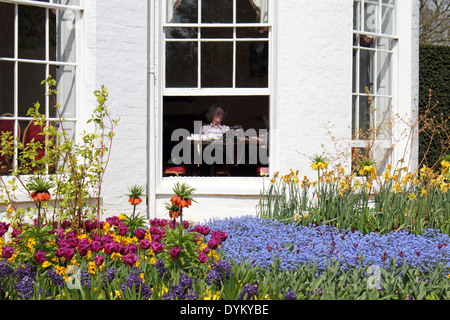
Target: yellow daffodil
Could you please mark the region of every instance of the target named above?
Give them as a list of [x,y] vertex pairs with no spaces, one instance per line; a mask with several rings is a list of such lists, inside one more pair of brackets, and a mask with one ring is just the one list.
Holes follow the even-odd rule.
[[393,188],[395,193],[396,192],[397,194],[397,192],[401,192],[402,190],[402,186],[401,184],[397,182],[394,186]]
[[416,199],[416,194],[414,193],[409,193],[408,198],[409,196],[409,200],[413,200]]

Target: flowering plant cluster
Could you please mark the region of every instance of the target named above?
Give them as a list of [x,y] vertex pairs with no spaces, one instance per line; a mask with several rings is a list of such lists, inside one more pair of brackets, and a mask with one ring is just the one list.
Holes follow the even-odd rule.
[[261,193],[258,214],[260,218],[276,219],[280,221],[292,221],[296,216],[299,224],[306,225],[313,223],[320,224],[325,223],[334,225],[341,229],[357,229],[364,233],[377,232],[384,233],[399,229],[407,229],[417,234],[421,234],[424,229],[431,228],[450,234],[450,195],[448,191],[450,185],[448,156],[441,161],[440,168],[433,170],[425,166],[414,172],[408,172],[402,161],[399,162],[400,166],[396,169],[391,165],[387,165],[383,173],[379,175],[373,160],[369,159],[363,159],[354,173],[347,173],[342,165],[338,164],[332,169],[322,156],[315,158],[311,167],[318,171],[317,181],[310,181],[307,176],[299,177],[299,171],[291,170],[289,174],[281,176],[276,172],[267,187]]

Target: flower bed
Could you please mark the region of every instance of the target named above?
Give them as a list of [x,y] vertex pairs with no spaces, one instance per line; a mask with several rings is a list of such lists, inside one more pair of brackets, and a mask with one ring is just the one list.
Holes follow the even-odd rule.
[[423,235],[415,235],[404,230],[383,234],[374,233],[364,234],[358,231],[344,231],[328,225],[312,226],[298,226],[294,223],[288,224],[274,220],[262,219],[252,216],[243,216],[245,217],[211,220],[206,224],[209,228],[223,230],[231,235],[221,248],[221,252],[235,261],[245,261],[268,268],[272,265],[274,257],[280,259],[280,265],[282,270],[293,270],[299,265],[306,264],[311,265],[316,260],[319,270],[325,270],[328,261],[339,260],[343,270],[358,266],[361,262],[365,265],[376,265],[387,268],[391,260],[396,259],[396,265],[400,267],[404,262],[409,266],[432,272],[437,263],[450,268],[450,236],[431,229],[426,230]]

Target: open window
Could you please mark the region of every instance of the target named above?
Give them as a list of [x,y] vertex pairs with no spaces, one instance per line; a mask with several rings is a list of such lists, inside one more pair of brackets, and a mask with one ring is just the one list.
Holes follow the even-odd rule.
[[[269,117],[270,69],[269,61],[271,32],[268,16],[268,0],[166,0],[166,22],[163,28],[164,50],[164,84],[162,110],[162,159],[163,175],[206,176],[259,176],[262,168],[267,169],[270,125]],[[220,105],[221,122],[216,124],[209,115],[209,110]],[[213,126],[212,131],[206,131],[203,126]]]

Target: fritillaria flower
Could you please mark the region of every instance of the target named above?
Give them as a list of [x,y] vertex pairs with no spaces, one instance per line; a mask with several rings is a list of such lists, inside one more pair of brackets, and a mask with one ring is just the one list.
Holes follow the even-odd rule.
[[130,193],[126,194],[129,197],[128,200],[133,207],[133,218],[135,214],[136,206],[139,205],[142,201],[142,196],[146,196],[144,194],[144,187],[136,185],[128,189]]
[[51,198],[49,191],[54,185],[53,183],[40,176],[33,176],[27,185],[27,189],[30,191],[30,195],[33,200],[37,203],[38,209],[38,214],[37,225],[40,229],[40,215],[41,203],[50,200]]

